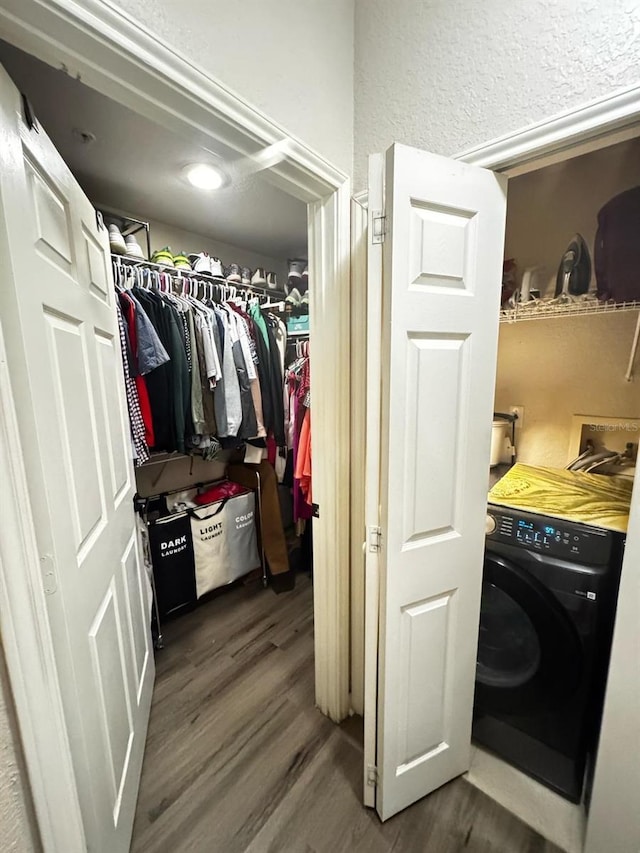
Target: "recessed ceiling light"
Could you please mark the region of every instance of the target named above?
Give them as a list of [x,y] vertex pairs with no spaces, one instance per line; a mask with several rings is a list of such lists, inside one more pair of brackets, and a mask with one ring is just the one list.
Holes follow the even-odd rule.
[[209,164],[197,163],[188,165],[183,169],[183,173],[187,181],[193,186],[199,189],[206,190],[213,190],[221,188],[225,182],[226,177],[220,168]]

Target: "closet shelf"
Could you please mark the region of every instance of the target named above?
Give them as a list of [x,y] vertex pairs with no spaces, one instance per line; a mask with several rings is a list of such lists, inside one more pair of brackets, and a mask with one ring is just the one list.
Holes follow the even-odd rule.
[[595,298],[583,298],[570,302],[559,302],[555,300],[539,300],[519,305],[515,308],[504,308],[500,310],[500,323],[510,323],[528,320],[536,320],[563,317],[597,315],[636,310],[640,312],[640,301],[620,302],[601,302]]
[[241,291],[249,291],[267,295],[278,301],[284,301],[286,297],[285,291],[275,290],[270,288],[251,285],[244,285],[240,283],[230,282],[223,278],[204,273],[181,269],[177,269],[149,261],[116,254],[111,254],[113,262],[126,266],[144,268],[156,271],[173,277],[222,285],[228,287],[233,287]]
[[123,215],[105,208],[101,208],[100,211],[105,224],[115,223],[121,231],[123,237],[134,235],[143,230],[144,230],[147,250],[148,255],[151,256],[150,227],[150,223],[146,221]]

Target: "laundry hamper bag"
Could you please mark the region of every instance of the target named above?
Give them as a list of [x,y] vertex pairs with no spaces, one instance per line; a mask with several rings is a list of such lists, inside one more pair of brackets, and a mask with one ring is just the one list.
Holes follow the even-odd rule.
[[149,537],[159,616],[162,617],[194,604],[197,600],[190,519],[185,512],[159,519],[149,524]]
[[255,525],[255,496],[253,492],[246,492],[209,505],[189,510],[194,557],[196,593],[198,598],[212,590],[230,583],[260,566]]

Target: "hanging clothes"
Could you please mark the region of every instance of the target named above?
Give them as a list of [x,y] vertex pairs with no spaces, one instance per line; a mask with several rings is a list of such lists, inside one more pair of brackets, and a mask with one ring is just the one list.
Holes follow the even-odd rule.
[[135,270],[120,262],[114,264],[114,273],[121,276],[119,301],[131,350],[130,377],[136,385],[147,447],[157,451],[199,453],[210,459],[223,447],[238,447],[247,442],[258,448],[285,447],[286,441],[283,396],[284,379],[282,349],[286,334],[281,320],[260,308],[256,299],[246,302],[236,298],[223,301],[203,284],[202,290],[187,276],[178,276],[139,267]]
[[287,370],[286,417],[285,439],[290,450],[294,520],[298,522],[310,519],[312,515],[311,448],[310,391],[310,361],[308,355],[308,344],[305,344],[305,353],[297,357]]
[[137,389],[130,368],[133,358],[127,335],[125,323],[120,305],[116,300],[116,308],[123,365],[125,388],[129,415],[134,463],[139,466],[150,459],[149,452],[145,439],[145,426],[141,411]]
[[310,411],[307,407],[303,417],[298,444],[298,451],[294,475],[299,484],[300,490],[306,503],[311,506],[312,504],[312,496],[311,477],[312,473],[311,464],[311,434]]
[[145,429],[145,441],[148,447],[152,447],[155,443],[151,408],[145,379],[140,370],[139,363],[139,350],[136,317],[136,306],[129,294],[120,293],[118,297],[128,335],[132,358],[132,362],[129,366],[136,386],[140,409]]

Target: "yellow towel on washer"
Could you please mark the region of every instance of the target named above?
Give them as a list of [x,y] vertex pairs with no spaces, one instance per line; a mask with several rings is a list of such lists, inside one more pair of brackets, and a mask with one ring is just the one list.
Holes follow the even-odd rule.
[[551,468],[538,467],[517,463],[493,487],[489,493],[489,502],[623,532],[627,531],[631,495],[633,483],[626,478],[592,474]]

